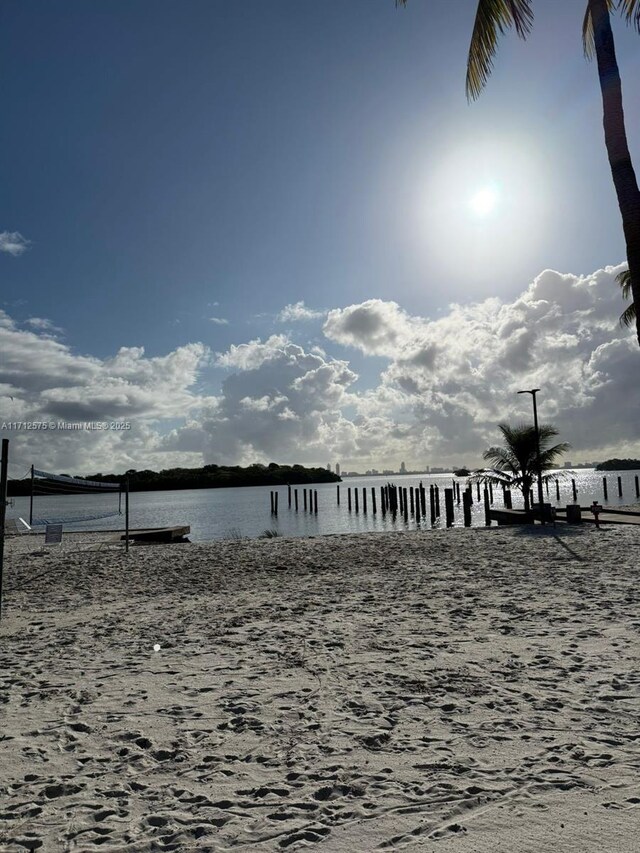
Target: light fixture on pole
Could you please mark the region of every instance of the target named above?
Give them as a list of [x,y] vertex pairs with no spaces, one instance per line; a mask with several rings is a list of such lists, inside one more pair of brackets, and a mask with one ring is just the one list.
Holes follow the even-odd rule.
[[541,523],[545,525],[543,496],[542,475],[540,452],[539,430],[538,423],[537,414],[536,393],[541,389],[537,388],[535,389],[517,391],[518,394],[528,393],[532,395],[533,404],[534,424],[536,444],[536,461],[538,472],[538,493]]

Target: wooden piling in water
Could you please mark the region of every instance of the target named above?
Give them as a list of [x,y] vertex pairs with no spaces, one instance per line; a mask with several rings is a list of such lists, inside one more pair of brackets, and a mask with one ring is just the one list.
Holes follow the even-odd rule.
[[355,512],[359,514],[359,503],[358,488],[356,487],[354,488],[355,508]]
[[555,480],[556,496],[556,501],[560,502],[560,493],[559,480],[557,479]]
[[404,487],[403,488],[404,518],[406,522],[408,519],[408,498],[407,489],[408,488]]
[[336,488],[337,488],[337,506],[340,506],[340,488],[339,483]]
[[470,491],[466,490],[463,493],[463,511],[464,527],[471,527],[471,513],[472,499]]
[[270,511],[272,515],[274,512],[274,495],[273,491],[270,491]]
[[422,516],[426,518],[426,491],[425,487],[421,484],[421,504]]
[[291,508],[292,502],[292,490],[290,484],[287,485],[288,491],[288,507]]
[[363,507],[363,513],[366,514],[367,512],[367,500],[366,487],[362,487]]
[[348,511],[351,512],[352,508],[351,491],[351,487],[348,487]]
[[430,486],[430,514],[431,524],[434,525],[436,517],[435,510],[435,491],[434,486],[432,483]]
[[604,501],[608,500],[607,477],[603,477],[603,483]]
[[409,492],[410,496],[410,512],[412,516],[415,514],[414,491],[414,489],[412,485]]
[[307,501],[307,488],[303,489],[303,501],[304,511],[306,512],[308,508]]
[[449,489],[445,488],[445,505],[446,527],[450,527],[453,526],[454,518],[454,500],[453,489]]
[[621,499],[623,497],[622,482],[622,477],[618,475],[617,479],[618,483],[618,495]]
[[376,499],[375,488],[371,487],[372,509],[373,515],[377,515]]
[[575,479],[571,479],[572,488],[573,502],[576,503],[577,501],[577,491]]
[[299,508],[298,491],[298,489],[295,489],[294,492],[295,512],[298,512]]
[[640,498],[640,485],[639,476],[635,474],[635,486],[636,498]]
[[317,514],[318,512],[318,507],[317,490],[314,490],[314,513]]
[[385,516],[386,514],[386,502],[385,487],[380,486],[380,503],[382,515]]
[[276,490],[274,493],[275,514],[277,517],[278,513],[278,500],[279,494]]
[[437,483],[434,488],[435,500],[435,508],[436,518],[440,518],[441,513],[440,512],[440,507],[439,488]]

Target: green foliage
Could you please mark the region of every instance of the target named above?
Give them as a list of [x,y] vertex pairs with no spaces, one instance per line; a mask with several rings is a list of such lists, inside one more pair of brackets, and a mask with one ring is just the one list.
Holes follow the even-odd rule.
[[613,458],[600,463],[596,466],[595,470],[602,471],[631,470],[635,470],[640,469],[640,460],[627,458],[623,459],[617,458]]
[[[632,295],[630,271],[626,269],[617,274],[616,279],[622,290],[622,298],[627,301]],[[631,327],[636,323],[636,307],[633,302],[624,310],[619,319],[620,326]]]
[[[529,493],[538,475],[536,436],[534,425],[522,423],[514,426],[501,422],[498,426],[506,444],[501,447],[491,447],[483,453],[483,458],[490,463],[490,467],[476,472],[469,478],[470,482],[488,483],[509,488],[517,488],[523,492],[525,508],[529,509]],[[539,428],[540,460],[540,473],[557,467],[558,457],[569,449],[570,445],[564,442],[551,446],[551,439],[559,433],[552,425],[542,424]],[[542,474],[543,481],[559,479],[567,476],[567,472],[555,472],[551,474]]]
[[[271,485],[272,486],[293,485],[340,481],[339,477],[325,468],[305,468],[299,465],[289,466],[272,463],[267,467],[259,463],[247,467],[208,465],[201,468],[173,468],[156,472],[149,470],[138,471],[131,469],[125,473],[129,478],[129,488],[131,492],[140,491],[234,487]],[[9,481],[9,494],[13,496],[30,494],[30,480]],[[97,474],[82,478],[102,482],[121,483],[126,475],[107,474]]]

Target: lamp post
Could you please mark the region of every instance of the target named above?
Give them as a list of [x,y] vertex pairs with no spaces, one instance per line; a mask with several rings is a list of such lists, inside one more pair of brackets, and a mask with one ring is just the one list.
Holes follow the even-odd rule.
[[522,390],[516,393],[521,394],[528,393],[532,395],[533,404],[534,424],[536,444],[536,455],[538,474],[538,494],[541,520],[541,524],[545,525],[543,497],[542,474],[541,467],[540,450],[539,431],[537,414],[536,393],[541,389],[533,389],[531,390]]

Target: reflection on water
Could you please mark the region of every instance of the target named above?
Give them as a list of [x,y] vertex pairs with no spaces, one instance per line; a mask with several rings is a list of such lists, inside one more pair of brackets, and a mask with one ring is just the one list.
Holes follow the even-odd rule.
[[[340,485],[341,504],[337,505],[336,484],[317,484],[312,488],[318,492],[318,515],[303,511],[303,488],[298,485],[299,512],[287,506],[287,487],[279,487],[279,513],[277,517],[270,514],[270,487],[188,490],[132,493],[130,499],[130,527],[137,528],[190,524],[191,541],[258,536],[266,529],[273,529],[283,536],[310,536],[337,533],[351,533],[429,528],[429,519],[417,522],[410,517],[407,523],[400,517],[382,516],[380,505],[380,487],[387,484],[389,478],[379,477],[346,478]],[[95,495],[37,496],[34,500],[34,518],[58,517],[71,518],[114,512],[114,517],[64,525],[65,530],[124,529],[124,516],[118,516],[118,495]],[[608,506],[640,504],[636,494],[634,471],[607,472],[608,502],[603,497],[603,473],[586,469],[575,472],[578,501],[584,508],[596,500]],[[452,486],[452,474],[428,476],[405,475],[391,478],[396,485],[408,488],[424,483],[428,493],[431,483],[439,485],[441,511],[444,516],[444,489]],[[565,479],[560,486],[560,500],[556,501],[555,486],[551,483],[547,500],[560,507],[572,502],[571,479]],[[29,498],[15,497],[13,507],[7,507],[7,518],[29,517]],[[473,486],[472,525],[484,526],[484,509]],[[347,511],[347,488],[359,489],[360,513]],[[455,526],[462,526],[462,505],[455,504]],[[502,507],[502,492],[498,487],[494,492],[494,506]],[[371,487],[376,490],[378,514],[372,512]],[[514,490],[513,507],[522,506],[522,496]],[[367,488],[367,513],[363,513],[362,488]],[[618,497],[618,475],[622,481],[623,498]],[[463,490],[466,482],[464,478],[456,478]]]

